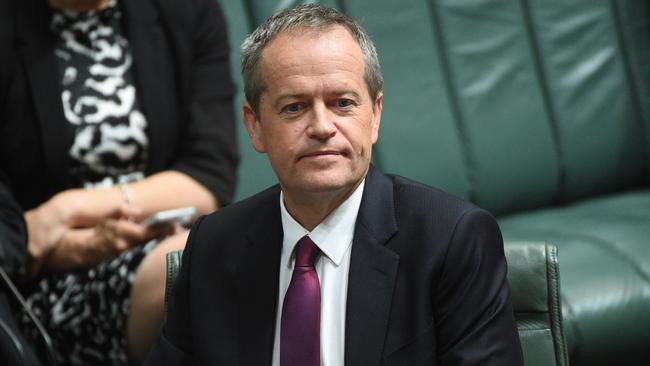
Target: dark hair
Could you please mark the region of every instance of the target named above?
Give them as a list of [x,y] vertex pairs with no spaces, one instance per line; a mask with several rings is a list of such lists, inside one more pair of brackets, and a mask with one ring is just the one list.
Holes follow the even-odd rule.
[[263,82],[259,64],[263,50],[270,41],[284,31],[300,29],[322,29],[338,25],[345,27],[361,48],[364,58],[364,78],[368,88],[370,96],[374,100],[383,89],[383,79],[375,46],[366,32],[356,21],[335,9],[329,8],[319,4],[304,4],[275,13],[249,35],[241,45],[241,70],[244,83],[244,90],[246,98],[255,113],[257,112],[261,95],[265,88]]

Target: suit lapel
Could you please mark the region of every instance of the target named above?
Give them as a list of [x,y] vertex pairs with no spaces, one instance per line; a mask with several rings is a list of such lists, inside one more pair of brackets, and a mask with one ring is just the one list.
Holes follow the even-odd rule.
[[22,7],[17,19],[19,37],[25,45],[21,52],[36,113],[39,123],[42,143],[48,176],[52,177],[56,182],[46,182],[52,186],[65,187],[69,186],[68,178],[69,164],[67,150],[72,144],[74,137],[74,127],[66,121],[62,108],[61,97],[62,89],[58,77],[57,63],[54,52],[54,48],[57,41],[56,37],[49,29],[52,13],[47,6],[46,2],[28,2]]
[[345,365],[376,365],[380,363],[388,321],[394,285],[399,263],[399,256],[384,245],[397,231],[397,225],[394,214],[392,183],[389,179],[371,166],[370,170],[366,178],[365,189],[356,224],[352,248],[348,287],[345,340]]
[[273,346],[278,296],[278,286],[281,249],[283,236],[279,204],[279,189],[278,194],[272,195],[273,199],[261,205],[264,211],[257,219],[248,237],[247,246],[242,257],[238,271],[239,285],[239,323],[239,365],[261,366],[260,365],[271,365]]

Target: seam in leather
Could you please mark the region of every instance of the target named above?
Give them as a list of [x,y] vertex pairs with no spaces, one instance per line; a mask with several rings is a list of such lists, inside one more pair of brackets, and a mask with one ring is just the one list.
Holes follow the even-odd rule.
[[650,128],[645,120],[640,99],[640,93],[637,85],[629,53],[629,48],[626,42],[619,8],[614,0],[610,0],[610,10],[617,36],[616,38],[621,57],[625,75],[631,96],[634,111],[637,116],[638,126],[642,134],[645,148],[643,165],[647,168],[643,170],[646,180],[650,176],[650,143],[649,139],[650,135]]
[[463,115],[457,88],[454,82],[453,74],[449,52],[449,46],[443,34],[443,26],[441,22],[441,17],[437,8],[437,3],[432,1],[425,2],[429,7],[431,20],[434,28],[434,36],[436,40],[439,57],[445,86],[448,92],[451,111],[455,123],[457,134],[461,143],[463,157],[463,161],[465,165],[465,174],[468,184],[467,192],[469,201],[476,202],[478,197],[476,190],[476,167],[477,165],[468,130]]
[[559,131],[559,125],[556,111],[552,99],[548,84],[548,77],[545,71],[541,55],[541,48],[539,44],[530,5],[528,0],[521,0],[521,7],[529,41],[530,46],[532,53],[535,72],[538,80],[544,106],[546,112],[548,117],[548,122],[554,144],[558,166],[558,170],[557,185],[555,195],[554,202],[561,202],[563,198],[564,192],[566,185],[566,166],[564,156],[564,151],[562,141],[562,137]]

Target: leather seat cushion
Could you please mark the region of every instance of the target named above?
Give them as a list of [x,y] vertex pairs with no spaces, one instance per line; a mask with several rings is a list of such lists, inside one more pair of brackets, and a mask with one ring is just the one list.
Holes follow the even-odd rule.
[[[650,269],[650,190],[646,189],[579,202],[568,206],[546,209],[528,213],[521,213],[501,218],[500,225],[506,241],[546,241],[559,247],[560,282],[565,331],[571,359],[581,364],[600,365],[622,364],[633,365],[646,365],[650,357]],[[634,359],[626,359],[629,355],[636,355]]]

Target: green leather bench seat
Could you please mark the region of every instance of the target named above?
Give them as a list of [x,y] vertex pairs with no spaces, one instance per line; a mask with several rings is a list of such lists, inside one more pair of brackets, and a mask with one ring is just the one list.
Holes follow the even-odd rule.
[[[558,246],[560,267],[562,271],[562,299],[565,331],[572,363],[583,365],[618,365],[639,364],[640,359],[650,360],[650,189],[588,200],[562,208],[551,208],[506,216],[499,221],[505,240],[544,240]],[[632,360],[625,360],[633,354]]]

